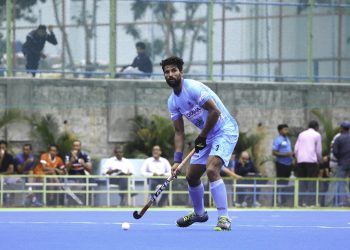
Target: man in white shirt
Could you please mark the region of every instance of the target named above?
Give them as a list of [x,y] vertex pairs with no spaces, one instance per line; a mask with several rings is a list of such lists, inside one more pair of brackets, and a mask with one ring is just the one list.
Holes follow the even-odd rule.
[[[125,158],[123,156],[123,150],[122,146],[118,145],[117,145],[114,150],[114,154],[116,155],[108,159],[102,167],[102,174],[112,176],[128,176],[134,174],[134,168],[131,162]],[[109,180],[110,184],[114,184],[118,185],[120,190],[123,191],[128,190],[128,178],[110,178]],[[121,193],[119,194],[121,199],[120,204],[120,206],[126,206],[128,205],[127,198],[127,194],[125,193]]]
[[[159,145],[154,145],[152,151],[152,157],[146,159],[143,164],[141,170],[142,175],[149,177],[155,177],[164,176],[164,178],[148,178],[150,187],[151,190],[155,190],[157,186],[163,184],[166,178],[168,178],[171,174],[171,166],[168,160],[162,157],[161,156],[162,151]],[[168,196],[169,195],[163,194],[162,195],[158,203],[158,206],[164,206],[167,204]]]

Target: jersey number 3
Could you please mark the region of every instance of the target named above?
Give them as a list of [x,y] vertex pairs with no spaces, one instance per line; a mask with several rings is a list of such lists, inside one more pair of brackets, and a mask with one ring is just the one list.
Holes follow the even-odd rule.
[[219,149],[219,145],[216,145],[215,147],[216,149],[214,150],[218,151]]

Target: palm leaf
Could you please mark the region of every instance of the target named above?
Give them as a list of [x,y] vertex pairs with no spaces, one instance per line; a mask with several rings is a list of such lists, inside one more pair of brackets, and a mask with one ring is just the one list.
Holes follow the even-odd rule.
[[9,124],[19,120],[23,118],[20,111],[13,109],[12,109],[5,111],[1,117],[0,115],[0,128],[1,128]]
[[339,128],[333,128],[332,120],[331,117],[326,114],[320,110],[318,109],[313,109],[312,108],[311,113],[314,114],[322,125],[324,129],[325,135],[322,139],[322,147],[323,153],[324,155],[328,155],[329,153],[331,143],[335,135],[339,132]]

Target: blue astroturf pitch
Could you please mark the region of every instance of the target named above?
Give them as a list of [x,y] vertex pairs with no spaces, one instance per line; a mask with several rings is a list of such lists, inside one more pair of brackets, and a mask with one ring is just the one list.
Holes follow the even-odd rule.
[[[195,224],[187,228],[179,228],[175,226],[175,220],[179,217],[184,215],[191,210],[157,210],[151,208],[140,220],[133,219],[132,214],[133,210],[59,210],[0,210],[0,250],[51,250],[58,249],[62,250],[113,249],[127,250],[138,249],[142,250],[173,249],[209,250],[224,249],[279,249],[283,250],[316,249],[350,249],[350,212],[345,210],[337,211],[309,210],[230,210],[229,214],[232,219],[232,231],[226,232],[219,232],[213,231],[217,217],[216,211],[210,209],[208,222],[200,224]],[[124,222],[128,222],[132,225],[128,231],[123,231],[120,226]]]

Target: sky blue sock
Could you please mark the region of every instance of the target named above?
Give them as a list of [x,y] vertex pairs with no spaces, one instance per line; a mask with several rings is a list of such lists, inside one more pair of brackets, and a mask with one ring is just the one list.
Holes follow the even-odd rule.
[[228,210],[227,195],[226,188],[224,183],[222,179],[220,179],[216,181],[210,183],[210,188],[213,199],[217,208],[219,218],[221,216],[227,216],[228,218],[228,213],[227,208]]
[[202,182],[201,184],[196,187],[194,187],[188,186],[189,194],[191,198],[195,213],[198,215],[203,215],[204,213],[204,187]]

